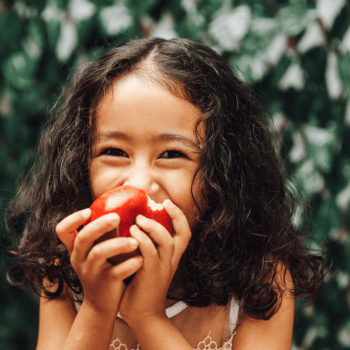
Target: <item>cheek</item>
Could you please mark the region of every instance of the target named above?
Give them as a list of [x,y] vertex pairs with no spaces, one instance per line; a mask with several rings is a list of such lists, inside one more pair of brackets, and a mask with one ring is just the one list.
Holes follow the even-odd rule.
[[111,189],[114,185],[116,180],[116,175],[112,168],[105,167],[100,165],[97,161],[95,162],[93,161],[90,167],[89,173],[90,177],[90,188],[92,196],[95,199],[102,194],[106,192]]
[[89,174],[90,181],[90,185],[91,193],[94,200],[97,196],[96,197],[96,192],[98,192],[98,190],[96,187],[97,183],[98,185],[98,180],[99,174],[98,169],[96,165],[96,162],[92,161],[90,165]]
[[[192,230],[196,223],[200,214],[197,207],[195,202],[194,202],[192,197],[185,203],[181,203],[184,204],[180,208],[183,212],[186,218],[191,229]],[[200,205],[198,202],[197,198],[196,197],[197,204]]]

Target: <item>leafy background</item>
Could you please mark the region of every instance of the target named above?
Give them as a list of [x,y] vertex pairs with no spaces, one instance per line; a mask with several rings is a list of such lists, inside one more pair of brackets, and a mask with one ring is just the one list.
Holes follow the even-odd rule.
[[[315,302],[296,312],[292,350],[321,349],[350,349],[350,252],[349,247],[350,191],[350,3],[345,0],[248,0],[244,1],[206,0],[36,0],[17,1],[2,0],[0,4],[0,243],[2,248],[10,246],[5,230],[4,215],[6,205],[15,193],[18,174],[24,170],[35,149],[41,124],[45,120],[48,110],[56,100],[62,86],[71,74],[102,53],[107,44],[114,44],[133,38],[156,36],[167,38],[179,37],[192,39],[208,45],[227,59],[243,80],[252,85],[259,97],[269,108],[283,141],[279,146],[289,165],[294,178],[302,187],[313,211],[308,222],[313,236],[325,243],[333,260],[332,270],[336,274],[327,280]],[[38,297],[32,292],[13,288],[6,282],[4,272],[12,263],[9,257],[0,255],[0,346],[2,350],[35,349],[38,329]],[[297,214],[294,225],[299,226],[303,219]],[[305,301],[298,301],[297,307],[306,305]]]

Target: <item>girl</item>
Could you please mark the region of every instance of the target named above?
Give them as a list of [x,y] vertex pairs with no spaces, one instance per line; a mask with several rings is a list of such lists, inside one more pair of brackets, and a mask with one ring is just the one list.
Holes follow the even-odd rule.
[[[281,161],[274,148],[274,136],[263,116],[265,110],[252,95],[251,90],[237,78],[224,59],[205,45],[186,39],[151,38],[131,40],[109,50],[86,68],[64,92],[41,136],[37,160],[23,182],[9,208],[9,219],[13,230],[24,220],[25,224],[16,254],[22,264],[18,267],[31,285],[40,296],[40,317],[37,350],[50,349],[140,349],[144,350],[169,349],[255,349],[286,350],[291,348],[295,297],[314,297],[324,281],[324,259],[307,251],[292,224],[295,198]],[[83,227],[91,213],[89,207],[95,198],[113,188],[126,185],[141,188],[157,203],[163,203],[172,221],[175,234],[172,238],[161,224],[138,216],[130,231],[131,238],[117,238],[94,245],[96,239],[119,225],[121,218],[116,214],[108,214]],[[135,250],[138,246],[142,255],[113,266],[106,260],[110,257]],[[78,233],[74,244],[70,244],[70,233]]]

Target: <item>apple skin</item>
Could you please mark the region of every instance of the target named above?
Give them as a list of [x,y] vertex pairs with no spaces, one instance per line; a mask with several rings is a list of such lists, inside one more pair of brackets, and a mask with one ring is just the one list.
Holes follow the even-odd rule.
[[[162,204],[156,203],[149,198],[144,190],[135,188],[131,186],[119,186],[106,192],[97,198],[90,207],[91,211],[91,215],[88,221],[85,222],[84,226],[102,216],[113,212],[118,214],[120,218],[120,222],[119,227],[106,233],[95,241],[96,244],[109,239],[119,237],[130,237],[130,228],[135,222],[136,216],[140,214],[156,221],[163,225],[169,232],[172,236],[172,226],[171,219]],[[129,253],[121,254],[108,259],[109,262],[114,265],[118,264],[134,256],[141,255],[138,247],[135,251]],[[153,208],[150,207],[152,204]]]

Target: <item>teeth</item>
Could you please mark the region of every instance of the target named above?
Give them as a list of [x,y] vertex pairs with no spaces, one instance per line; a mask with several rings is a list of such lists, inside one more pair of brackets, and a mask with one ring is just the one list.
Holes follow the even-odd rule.
[[151,199],[149,198],[151,197],[147,196],[148,197],[148,201],[147,206],[151,208],[151,210],[155,211],[156,210],[162,210],[164,208],[162,204],[157,203]]

